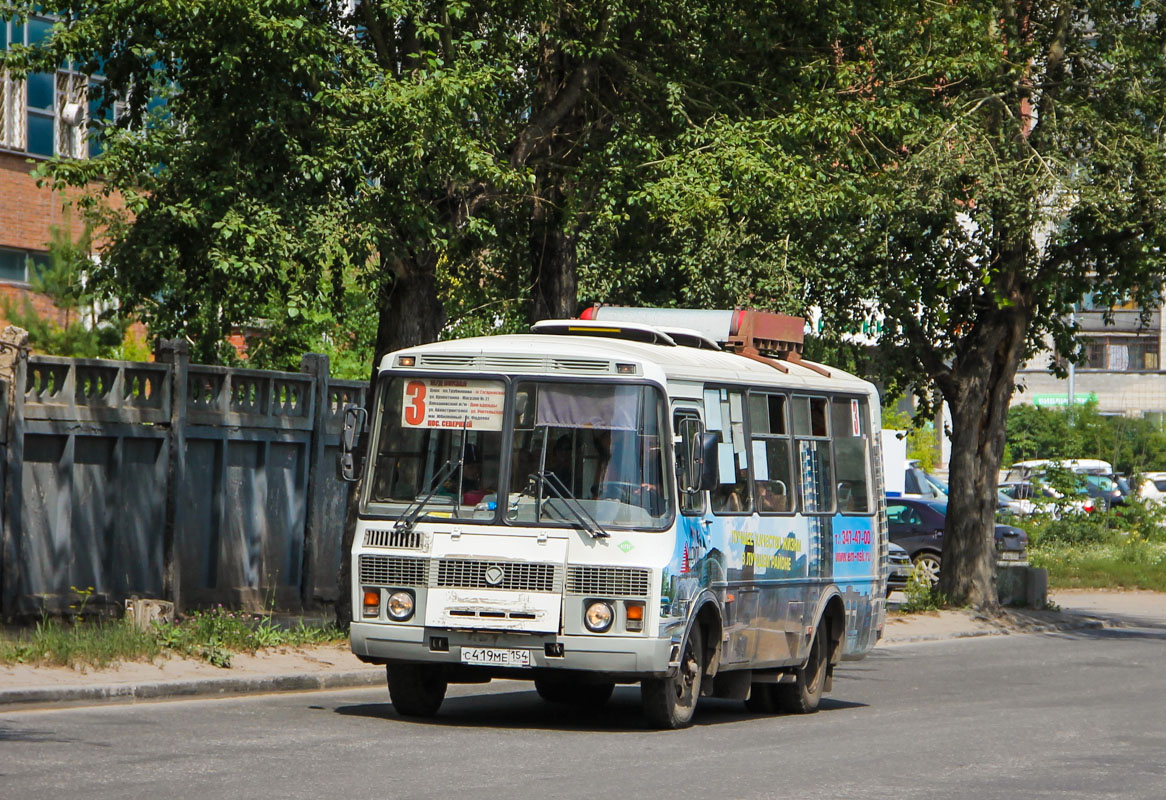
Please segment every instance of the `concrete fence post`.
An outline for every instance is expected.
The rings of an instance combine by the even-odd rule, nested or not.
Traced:
[[[0,611],[5,619],[11,618],[16,612],[20,564],[22,503],[23,495],[24,399],[27,382],[29,333],[23,329],[9,325],[0,335],[0,379],[3,383],[3,424],[6,435],[5,461],[3,479],[3,495],[2,526],[0,530]]]
[[[301,586],[301,602],[306,609],[315,602],[314,591],[318,571],[329,567],[321,562],[321,555],[324,550],[324,538],[330,535],[327,513],[327,470],[324,462],[328,420],[330,415],[329,383],[330,375],[330,362],[327,355],[310,353],[302,356],[300,371],[312,376],[312,426],[307,458],[308,469],[305,504],[306,517]]]
[[[156,361],[170,366],[169,379],[166,383],[170,396],[170,426],[163,547],[163,570],[162,583],[164,597],[181,611],[181,572],[178,556],[177,538],[178,534],[179,494],[186,479],[186,441],[189,345],[185,340],[159,340],[156,347]]]

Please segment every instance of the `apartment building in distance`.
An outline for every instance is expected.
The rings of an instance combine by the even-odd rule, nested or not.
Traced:
[[[1096,400],[1098,411],[1103,414],[1153,418],[1166,421],[1166,371],[1162,367],[1161,355],[1166,349],[1166,331],[1161,310],[1153,310],[1144,323],[1140,308],[1129,304],[1112,309],[1112,320],[1107,324],[1103,317],[1104,309],[1094,308],[1087,296],[1076,314],[1086,359],[1075,367],[1072,385],[1075,404]],[[1014,394],[1012,404],[1031,404],[1048,407],[1066,407],[1071,380],[1054,376],[1048,368],[1051,353],[1044,351],[1021,367],[1016,382],[1025,389]]]

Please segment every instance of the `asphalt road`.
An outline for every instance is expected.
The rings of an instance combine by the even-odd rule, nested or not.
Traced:
[[[1166,626],[970,639],[879,649],[867,661],[844,664],[820,713],[808,717],[746,715],[740,703],[704,700],[692,730],[651,732],[641,720],[637,687],[622,687],[602,712],[572,713],[542,703],[527,684],[508,682],[454,688],[435,721],[404,721],[393,713],[383,689],[0,713],[0,798],[215,798],[219,797],[360,798],[603,798],[929,798],[1164,798],[1166,790]]]

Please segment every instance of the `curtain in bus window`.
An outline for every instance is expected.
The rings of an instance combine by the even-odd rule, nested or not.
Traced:
[[[641,386],[623,386],[572,384],[568,385],[546,384],[540,387],[536,415],[536,425],[541,426],[569,428],[597,428],[627,430],[636,430],[640,403]]]
[[[834,506],[830,446],[830,441],[822,441],[800,440],[798,444],[799,467],[803,508],[806,513],[819,513],[832,511]]]

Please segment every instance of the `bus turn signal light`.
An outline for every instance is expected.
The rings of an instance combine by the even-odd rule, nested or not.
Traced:
[[[626,605],[626,629],[629,631],[639,631],[643,630],[644,605],[637,603],[630,603]]]

